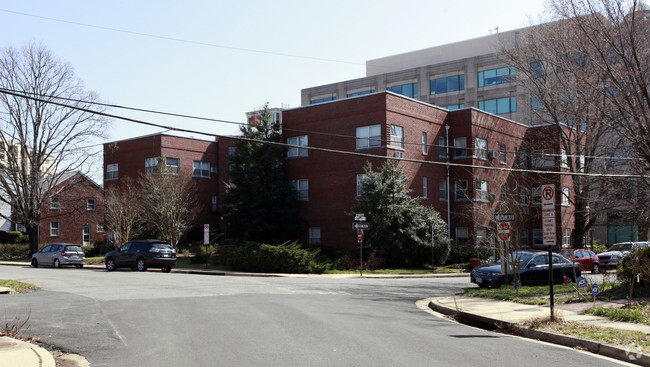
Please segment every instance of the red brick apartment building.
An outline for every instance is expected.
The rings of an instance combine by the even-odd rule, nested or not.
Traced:
[[[41,224],[39,235],[39,246],[41,247],[48,243],[55,243],[59,242],[77,244],[89,246],[96,242],[105,240],[104,221],[104,190],[90,178],[81,173],[76,173],[63,180],[54,190],[50,200],[42,205]]]
[[[356,201],[358,180],[368,160],[377,168],[388,158],[400,158],[400,167],[410,179],[408,185],[414,195],[421,197],[423,204],[433,206],[449,224],[450,234],[456,244],[462,246],[482,243],[495,244],[496,224],[493,213],[515,213],[512,240],[527,248],[542,245],[539,186],[543,184],[554,184],[560,193],[570,185],[571,177],[545,173],[558,170],[561,165],[560,147],[552,126],[531,127],[472,108],[452,111],[393,93],[385,91],[366,95],[286,110],[282,112],[283,142],[307,148],[287,148],[285,166],[299,197],[299,212],[306,225],[299,240],[305,243],[337,248],[356,248],[356,235],[352,228],[353,219],[349,214]],[[235,138],[220,137],[215,141],[204,141],[159,134],[104,144],[105,188],[119,183],[123,177],[135,177],[145,170],[147,159],[166,156],[168,166],[176,167],[180,174],[191,175],[197,181],[203,216],[197,222],[197,226],[207,223],[219,226],[227,234],[227,229],[220,220],[220,205],[228,180],[228,156],[232,151]],[[565,202],[558,200],[556,208],[558,241],[567,247],[573,223],[573,211]],[[206,174],[197,175],[197,166]]]

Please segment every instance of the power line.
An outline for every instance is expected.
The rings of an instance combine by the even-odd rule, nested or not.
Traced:
[[[82,107],[69,105],[58,102],[45,100],[40,98],[0,89],[0,93],[2,93],[60,106],[102,116],[169,130],[174,131],[212,136],[219,138],[228,138],[236,140],[240,140],[291,148],[304,149],[362,157],[380,159],[388,159],[415,163],[457,167],[472,169],[483,169],[496,171],[533,173],[543,175],[558,175],[592,177],[631,178],[645,178],[641,175],[615,174],[584,173],[576,172],[562,172],[500,167],[485,166],[465,164],[448,162],[430,161],[415,159],[390,157],[379,155],[356,152],[345,151],[333,149],[310,146],[303,146],[277,142],[246,138],[242,136],[226,136],[208,133],[196,130],[181,128],[177,128],[164,125],[93,110]]]

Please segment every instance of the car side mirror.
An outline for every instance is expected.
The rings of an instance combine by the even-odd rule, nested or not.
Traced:
[[[529,269],[533,268],[537,266],[536,264],[529,264],[527,267],[527,269]]]

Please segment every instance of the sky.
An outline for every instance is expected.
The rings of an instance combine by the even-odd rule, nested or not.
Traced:
[[[0,48],[19,47],[31,43],[42,43],[59,59],[72,65],[76,76],[105,103],[243,123],[246,112],[255,110],[267,102],[272,107],[300,107],[300,89],[365,77],[365,61],[487,35],[495,30],[506,31],[527,26],[537,21],[545,9],[543,0],[466,0],[457,2],[436,0],[275,0],[204,1],[134,0],[89,1],[65,0],[0,0]],[[108,113],[143,120],[161,125],[201,131],[209,135],[191,135],[203,139],[213,139],[210,135],[232,135],[238,132],[238,125],[108,109]],[[113,119],[107,129],[107,138],[88,144],[96,144],[99,151],[103,142],[122,140],[167,130]]]

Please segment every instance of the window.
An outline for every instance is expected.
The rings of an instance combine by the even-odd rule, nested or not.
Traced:
[[[325,102],[330,101],[336,100],[336,97],[333,95],[330,96],[322,97],[311,99],[310,104],[316,104]]]
[[[528,242],[528,229],[522,229],[521,231],[520,240],[520,244],[522,247],[526,247],[529,245]]]
[[[165,167],[171,172],[177,174],[179,173],[180,165],[180,161],[178,158],[174,158],[166,157],[165,160]]]
[[[465,104],[463,103],[459,103],[461,104],[453,104],[444,106],[440,106],[442,107],[449,110],[456,110],[460,109],[465,108]]]
[[[118,168],[119,168],[117,163],[112,163],[114,164],[108,164],[106,167],[106,175],[105,179],[108,180],[114,180],[118,179]]]
[[[543,230],[540,228],[537,228],[533,229],[533,246],[540,246],[544,244],[543,241]]]
[[[306,179],[302,179],[298,180],[292,180],[291,183],[297,195],[297,200],[302,201],[307,201],[308,199],[308,180]]]
[[[476,192],[475,199],[479,201],[488,201],[489,196],[488,191],[488,185],[487,181],[480,180],[476,180],[476,186],[475,190]]]
[[[54,222],[50,222],[50,236],[53,237],[59,237],[60,235],[60,223],[57,221],[52,221]]]
[[[534,61],[530,63],[530,64],[532,71],[532,77],[535,78],[539,78],[545,75],[542,67],[542,63],[539,61]]]
[[[104,223],[100,223],[102,222],[98,223],[97,224],[97,233],[104,233],[105,229],[104,228]]]
[[[468,245],[469,241],[469,232],[467,227],[456,227],[456,245],[465,247]]]
[[[381,130],[380,125],[373,125],[369,126],[360,127],[356,128],[356,149],[365,149],[370,148],[377,147],[381,146]]]
[[[86,246],[91,244],[91,227],[89,226],[83,226],[82,230],[83,234],[83,245],[85,245]]]
[[[51,197],[50,200],[50,209],[53,210],[60,210],[60,199],[57,197]]]
[[[308,136],[306,135],[301,136],[291,137],[287,138],[287,144],[291,145],[302,146],[308,146]],[[289,147],[287,151],[287,157],[308,157],[308,150],[306,149],[293,147]]]
[[[321,231],[320,227],[310,227],[309,230],[309,244],[312,245],[317,245],[321,243]]]
[[[422,154],[426,155],[428,151],[428,146],[427,142],[428,142],[427,138],[427,134],[426,132],[422,132]]]
[[[441,135],[438,139],[438,145],[439,157],[442,158],[447,158],[447,148],[446,137],[442,136]]]
[[[487,147],[487,140],[479,138],[475,138],[475,157],[478,159],[486,160],[488,152]]]
[[[499,162],[502,164],[506,164],[506,145],[501,143],[498,144],[499,154]]]
[[[428,199],[428,182],[427,177],[423,177],[422,183],[423,187],[423,195],[422,195],[424,199]]]
[[[513,82],[516,78],[516,69],[513,67],[502,67],[500,68],[491,69],[480,71],[478,73],[478,88],[482,87],[499,84]]]
[[[568,157],[566,151],[567,150],[561,149],[561,159],[560,164],[561,168],[569,168],[568,163]]]
[[[373,93],[376,91],[373,89],[369,89],[365,90],[352,92],[347,93],[347,96],[348,98],[356,96],[364,95]]]
[[[524,188],[521,188],[520,191],[519,199],[519,203],[523,205],[529,205],[530,201],[529,197],[529,193],[528,189]]]
[[[487,244],[487,228],[485,227],[478,227],[477,230],[476,239],[476,243],[480,246],[485,247]]]
[[[500,198],[499,198],[501,202],[506,202],[508,198],[507,197],[508,191],[507,184],[501,184],[500,187]]]
[[[362,197],[362,185],[363,181],[367,178],[367,175],[365,174],[358,174],[357,177],[357,197]]]
[[[145,161],[145,173],[159,172],[158,171],[159,158],[155,157],[151,158],[146,158]]]
[[[390,143],[392,147],[404,148],[404,140],[403,127],[395,125],[391,125],[390,132]]]
[[[531,106],[532,110],[538,110],[543,108],[543,106],[540,100],[539,95],[535,94],[531,94]]]
[[[212,212],[216,212],[218,209],[218,203],[217,196],[212,196],[211,201],[211,206]]]
[[[462,137],[458,138],[454,138],[454,157],[457,158],[463,158],[467,157],[467,141],[465,137]]]
[[[447,184],[446,180],[439,180],[439,200],[442,201],[447,201]]]
[[[533,204],[536,205],[541,205],[541,187],[535,187],[533,188],[532,189],[532,194]]]
[[[527,153],[521,150],[519,150],[518,153],[518,162],[519,168],[528,168],[528,157]]]
[[[387,90],[395,93],[403,95],[407,97],[414,98],[418,97],[418,82],[413,82],[411,83],[407,83],[398,85],[394,85],[387,87]]]
[[[502,114],[516,112],[516,97],[505,97],[501,98],[484,100],[478,102],[478,108],[489,113],[496,114]]]
[[[458,201],[463,201],[468,200],[467,189],[468,191],[467,184],[467,180],[457,180],[455,183],[455,200]]]
[[[571,229],[569,228],[564,228],[563,230],[562,247],[569,248],[571,244]]]
[[[460,74],[462,75],[457,75],[435,79],[430,80],[430,94],[432,95],[451,92],[462,90],[464,90],[464,74]]]
[[[543,150],[537,150],[533,152],[532,159],[532,168],[544,168],[551,167],[555,166],[555,160],[554,153],[552,149],[547,149]]]
[[[568,187],[562,187],[561,204],[563,206],[570,206],[570,188]]]
[[[209,178],[210,176],[210,164],[209,162],[201,161],[193,161],[193,175],[194,177],[198,177]]]
[[[96,209],[96,202],[94,198],[90,198],[88,199],[87,200],[87,211],[95,211]]]

